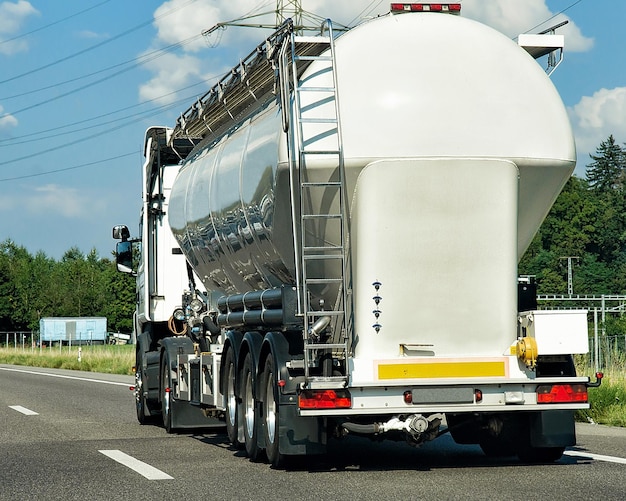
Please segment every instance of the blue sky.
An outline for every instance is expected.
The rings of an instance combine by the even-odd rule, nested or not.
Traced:
[[[110,227],[125,222],[136,235],[140,202],[143,133],[150,125],[173,125],[177,116],[261,41],[265,33],[252,28],[228,28],[207,41],[200,33],[221,21],[233,20],[250,13],[273,12],[277,0],[141,0],[0,0],[0,242],[8,238],[34,253],[41,250],[57,260],[73,245],[86,253],[95,248],[101,257],[109,256],[114,246]],[[512,37],[524,32],[538,32],[566,18],[571,22],[558,31],[566,36],[565,58],[552,77],[567,107],[577,139],[579,162],[576,173],[582,177],[591,152],[611,133],[620,144],[626,142],[626,35],[626,2],[613,0],[463,0],[462,15],[484,22]],[[302,0],[305,10],[348,24],[358,19],[387,12],[389,0]],[[255,22],[274,22],[273,14],[254,18]]]

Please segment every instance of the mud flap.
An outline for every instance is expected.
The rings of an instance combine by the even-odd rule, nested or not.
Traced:
[[[216,427],[221,428],[225,426],[224,422],[216,418],[207,418],[203,413],[200,407],[192,405],[188,402],[184,401],[177,401],[173,399],[170,402],[172,414],[172,429],[177,430],[204,428],[212,428]]]
[[[294,405],[281,405],[279,413],[279,432],[280,436],[279,445],[280,453],[287,455],[302,455],[325,454],[327,443],[325,425],[323,418],[309,417],[302,417],[297,415],[297,407]]]
[[[538,412],[530,414],[530,445],[533,447],[563,447],[572,446],[576,443],[574,411],[566,410],[548,411]]]

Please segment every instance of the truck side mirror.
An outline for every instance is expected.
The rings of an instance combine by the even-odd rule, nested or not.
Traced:
[[[128,227],[124,225],[117,225],[113,227],[112,233],[112,237],[115,239],[120,240],[124,242],[130,238],[130,233]]]
[[[123,240],[116,244],[116,262],[117,270],[121,272],[136,275],[136,273],[133,269],[132,256],[132,242],[128,240]]]

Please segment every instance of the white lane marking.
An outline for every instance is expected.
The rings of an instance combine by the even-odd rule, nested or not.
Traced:
[[[112,385],[116,385],[128,387],[130,385],[127,383],[114,382],[96,379],[65,375],[55,374],[43,372],[18,369],[0,367],[0,370],[38,375],[68,379],[80,380],[81,381],[93,382]]]
[[[9,406],[9,408],[10,408],[21,413],[25,415],[38,415],[38,413],[22,406],[16,405],[14,406]]]
[[[118,450],[99,450],[99,452],[119,463],[135,471],[150,480],[161,480],[174,479],[171,476],[141,461]]]
[[[626,458],[622,458],[618,457],[603,455],[593,453],[565,450],[564,455],[586,459],[591,459],[621,464],[626,464]]]

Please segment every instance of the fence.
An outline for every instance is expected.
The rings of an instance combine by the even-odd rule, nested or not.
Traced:
[[[601,335],[596,337],[590,337],[589,342],[589,353],[587,357],[587,364],[589,368],[594,371],[603,370],[626,370],[626,335]]]
[[[40,335],[39,331],[2,331],[0,334],[0,347],[7,348],[21,349],[22,351],[31,350],[29,351],[48,349],[61,349],[63,345],[71,347],[72,345],[99,344],[103,342],[99,340],[94,341],[90,339],[74,340],[70,337],[68,341],[40,341]],[[115,333],[109,333],[106,342],[112,344],[126,344],[126,336]],[[124,336],[123,342],[120,342],[120,336]]]

